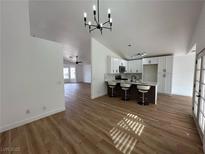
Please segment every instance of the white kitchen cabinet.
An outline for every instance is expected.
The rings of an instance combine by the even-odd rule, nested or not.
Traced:
[[[173,60],[173,56],[162,56],[164,57],[159,57],[158,60],[158,92],[162,93],[171,94],[172,88],[172,76]]]
[[[142,60],[134,60],[134,73],[142,73]]]
[[[119,59],[114,57],[108,56],[107,61],[107,65],[108,63],[107,68],[107,73],[119,73]]]
[[[144,58],[142,61],[143,65],[150,64],[158,64],[158,57],[153,57],[151,58]]]
[[[119,58],[108,56],[107,59],[107,73],[119,73],[119,66],[125,66],[126,71],[127,69],[128,65],[126,60],[121,59]]]
[[[173,56],[162,56],[164,57],[159,57],[158,60],[158,72],[171,73],[172,73],[173,63]]]
[[[163,72],[165,72],[166,66],[166,58],[164,57],[159,57],[158,60],[158,73]]]
[[[137,67],[138,73],[142,73],[143,67],[142,63],[142,59],[138,60],[137,61]]]
[[[165,57],[166,61],[166,72],[168,73],[172,73],[173,71],[173,56],[167,56]]]
[[[158,74],[158,78],[157,76],[158,81],[157,82],[158,88],[157,89],[159,93],[164,93],[165,89],[165,74],[161,72],[159,73]]]
[[[171,94],[172,86],[172,74],[170,73],[164,73],[160,72],[159,74],[158,72],[158,84],[157,82],[158,86],[158,92],[160,93]]]
[[[123,66],[127,67],[127,61],[122,59],[121,59],[119,60],[120,62],[121,63],[118,65]]]
[[[172,92],[172,73],[166,73],[165,76],[165,84],[164,93],[169,94],[173,93]]]
[[[130,60],[132,61],[128,61],[128,73],[142,73],[142,60]]]
[[[119,69],[120,59],[116,58],[113,58],[113,62],[114,66],[113,67],[114,73],[119,73]]]
[[[134,61],[132,60],[130,61],[128,61],[128,73],[134,73]]]

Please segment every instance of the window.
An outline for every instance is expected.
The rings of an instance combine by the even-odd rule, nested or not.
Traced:
[[[72,79],[76,79],[76,71],[75,67],[70,67],[70,78]]]
[[[64,75],[64,79],[69,79],[69,68],[64,68],[63,71]]]

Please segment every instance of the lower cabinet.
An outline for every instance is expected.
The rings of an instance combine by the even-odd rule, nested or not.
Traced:
[[[159,72],[158,75],[158,92],[160,93],[171,94],[172,86],[172,73],[165,73]]]

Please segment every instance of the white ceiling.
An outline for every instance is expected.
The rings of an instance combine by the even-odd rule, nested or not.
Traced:
[[[105,30],[102,36],[99,31],[93,31],[92,36],[109,48],[113,50],[123,57],[127,58],[139,52],[145,52],[149,55],[169,54],[171,53],[178,54],[188,52],[188,43],[189,43],[201,9],[202,1],[192,0],[170,1],[166,0],[162,1],[154,0],[145,1],[123,0],[101,0],[100,10],[102,22],[107,20],[107,9],[111,7],[113,22],[113,30],[112,32]],[[64,55],[68,58],[71,56],[79,55],[80,60],[90,63],[90,39],[91,35],[83,25],[83,12],[86,11],[89,18],[93,23],[92,6],[97,0],[85,0],[65,1],[46,0],[42,1],[36,0],[29,3],[30,13],[31,33],[37,37],[59,42],[64,44]],[[130,42],[133,47],[127,47]]]

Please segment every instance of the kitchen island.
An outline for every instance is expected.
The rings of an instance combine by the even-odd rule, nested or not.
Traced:
[[[136,100],[138,102],[140,102],[142,99],[142,94],[138,91],[137,86],[138,85],[147,85],[151,87],[149,91],[146,93],[145,94],[146,102],[154,104],[157,104],[157,83],[155,82],[134,82],[128,81],[116,80],[112,80],[112,81],[117,83],[117,84],[114,90],[114,93],[116,97],[121,97],[123,95],[123,91],[120,85],[122,83],[126,83],[131,84],[131,86],[128,91],[129,97],[129,99]],[[112,91],[110,87],[109,89],[109,86],[107,86],[108,91],[108,95],[111,96]],[[108,85],[108,81],[105,81],[107,85]]]

